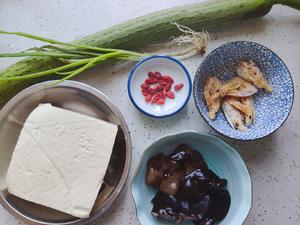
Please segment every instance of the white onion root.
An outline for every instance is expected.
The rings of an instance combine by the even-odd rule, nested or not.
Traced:
[[[188,44],[189,45],[182,54],[177,54],[177,57],[188,58],[193,56],[197,54],[204,54],[208,45],[210,39],[209,34],[207,31],[197,32],[186,26],[181,25],[174,21],[170,23],[174,25],[183,33],[183,34],[178,37],[173,39],[172,41],[167,44],[172,45],[177,45],[179,46],[184,44],[186,48]]]
[[[186,59],[194,56],[199,54],[203,55],[206,51],[210,38],[209,33],[205,31],[197,32],[186,26],[181,25],[174,21],[170,23],[174,25],[182,32],[182,35],[175,37],[171,37],[171,41],[164,43],[157,44],[151,45],[143,49],[146,53],[145,54],[151,55],[156,54],[160,54],[172,56],[180,60]]]

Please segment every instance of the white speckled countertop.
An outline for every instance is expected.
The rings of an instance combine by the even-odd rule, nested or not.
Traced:
[[[293,225],[300,224],[300,148],[300,103],[298,90],[300,82],[300,13],[295,10],[282,6],[275,6],[266,17],[245,22],[213,32],[208,52],[226,42],[236,40],[252,40],[260,43],[270,48],[282,58],[292,74],[296,90],[293,110],[285,124],[276,132],[270,136],[261,140],[253,142],[237,142],[225,139],[237,148],[245,160],[252,175],[253,185],[253,207],[244,225]],[[66,41],[70,41],[137,16],[161,9],[184,4],[199,2],[199,0],[167,0],[163,1],[133,0],[72,0],[67,1],[47,0],[0,0],[0,28],[12,31],[22,31]],[[131,103],[127,95],[126,82],[130,66],[120,69],[120,67],[105,66],[96,68],[80,76],[79,80],[97,88],[107,95],[120,109],[124,116],[131,132],[133,144],[133,155],[130,176],[126,186],[120,196],[109,211],[93,225],[106,224],[115,225],[129,224],[136,225],[140,224],[135,215],[134,203],[130,191],[130,182],[135,169],[145,148],[155,140],[163,135],[178,131],[189,129],[210,133],[214,133],[201,118],[194,105],[192,98],[187,107],[179,114],[171,118],[163,120],[158,120],[146,117],[138,112]],[[0,52],[23,50],[31,46],[35,43],[29,40],[1,36],[0,43]],[[0,225],[14,225],[23,223],[15,219],[0,206]],[[192,76],[204,58],[199,56],[184,62]],[[0,60],[0,69],[5,67],[14,60]]]

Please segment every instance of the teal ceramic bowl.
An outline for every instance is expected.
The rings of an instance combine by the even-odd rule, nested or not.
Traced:
[[[150,187],[145,184],[145,177],[147,160],[158,153],[162,152],[166,154],[171,153],[179,144],[184,143],[189,145],[194,149],[201,153],[208,165],[210,169],[214,171],[219,177],[227,179],[228,183],[227,188],[231,196],[231,205],[228,213],[224,220],[219,223],[219,225],[241,225],[245,220],[250,210],[252,201],[252,187],[250,175],[246,166],[242,159],[235,149],[234,149],[218,137],[206,134],[203,134],[192,131],[187,131],[180,133],[174,134],[163,137],[154,143],[145,150],[132,183],[132,193],[136,204],[137,216],[142,225],[169,225],[174,223],[163,220],[156,219],[151,215],[152,205],[151,201],[155,195],[157,189]],[[184,225],[191,225],[193,224],[185,221]]]

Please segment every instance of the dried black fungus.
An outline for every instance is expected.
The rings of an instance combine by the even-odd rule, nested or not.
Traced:
[[[169,172],[172,167],[174,166],[172,161],[167,158],[164,154],[160,153],[148,160],[147,165],[146,184],[155,187],[159,187],[161,182],[165,176],[165,174]]]
[[[225,188],[227,184],[227,180],[219,178],[214,172],[209,169],[202,156],[187,145],[181,143],[170,155],[166,156],[161,153],[153,157],[148,161],[147,165],[146,184],[159,188],[159,190],[152,201],[153,206],[152,215],[157,218],[171,220],[179,223],[185,220],[191,221],[196,225],[213,225],[217,222],[222,220],[227,214],[230,207],[231,200],[229,192]]]
[[[188,173],[195,169],[200,168],[207,168],[207,165],[200,153],[199,153],[196,151],[195,151],[187,145],[183,144],[180,144],[175,150],[175,151],[168,156],[172,161],[177,162],[177,164],[184,168],[184,170]]]
[[[206,218],[204,219],[193,223],[196,225],[214,225],[215,224],[215,220],[214,220],[210,218]]]
[[[178,205],[178,201],[176,197],[171,195],[164,194],[163,192],[158,191],[156,195],[151,202],[152,202],[153,206],[152,212],[151,212],[153,216],[157,218],[161,218],[169,220],[173,220],[178,221],[180,217],[178,214],[178,208],[177,210]]]
[[[182,144],[178,146],[173,153],[170,154],[169,157],[171,160],[181,162],[189,159],[190,157],[190,155],[193,151],[188,145]]]
[[[184,172],[180,170],[177,170],[170,172],[168,175],[163,178],[161,182],[159,187],[161,191],[167,194],[172,195],[176,195],[177,191],[178,192],[183,175],[184,177]]]
[[[211,199],[210,207],[209,212],[209,217],[213,218],[217,221],[219,221],[223,219],[227,214],[229,210],[231,201],[229,192],[225,189],[215,189],[210,193]]]

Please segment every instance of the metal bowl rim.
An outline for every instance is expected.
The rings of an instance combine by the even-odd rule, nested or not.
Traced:
[[[80,219],[68,222],[60,223],[58,224],[61,225],[80,225],[87,224],[95,220],[109,209],[124,187],[128,177],[129,173],[132,155],[131,148],[131,140],[129,130],[126,122],[123,116],[118,108],[110,101],[108,97],[98,90],[86,84],[76,81],[65,81],[52,87],[63,87],[79,89],[88,93],[96,97],[105,103],[119,121],[122,129],[124,133],[126,145],[126,156],[124,168],[122,176],[116,188],[112,193],[108,199],[104,202],[102,207],[96,211],[94,215],[88,218],[84,219]],[[25,89],[17,94],[6,103],[3,107],[0,112],[0,121],[4,118],[17,103],[29,95],[35,92],[49,87],[49,85],[53,83],[53,79],[52,81],[47,81],[35,84]],[[15,209],[4,197],[2,192],[0,192],[0,203],[10,214],[19,219],[30,224],[51,225],[57,225],[58,223],[45,222],[31,218]]]

